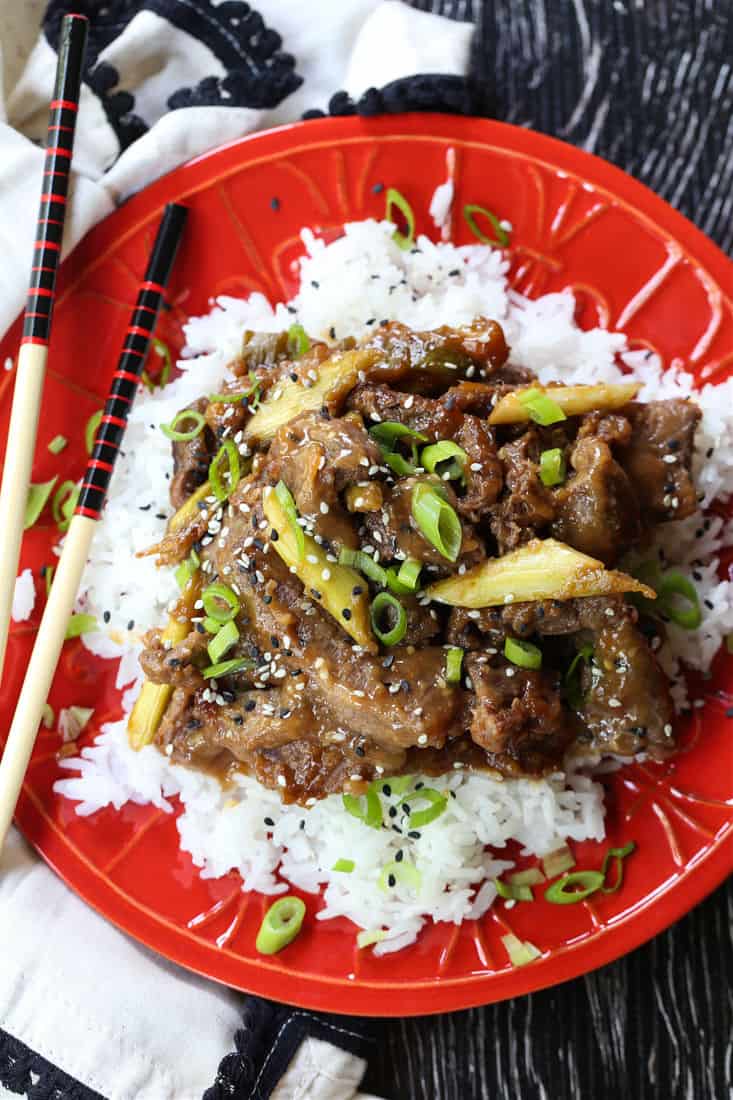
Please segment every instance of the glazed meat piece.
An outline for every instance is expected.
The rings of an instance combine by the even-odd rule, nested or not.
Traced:
[[[173,476],[170,483],[170,500],[175,509],[180,508],[192,493],[206,480],[210,463],[215,453],[216,446],[214,434],[207,425],[204,430],[188,441],[172,441],[173,469]],[[208,405],[208,399],[204,396],[186,408],[204,414]],[[186,430],[190,425],[183,421],[181,428]]]
[[[486,422],[474,416],[464,415],[462,423],[452,440],[464,449],[467,457],[464,471],[465,489],[458,492],[456,506],[459,513],[473,523],[478,523],[496,501],[502,489],[503,481],[503,468],[497,453],[493,432]]]
[[[552,496],[556,514],[550,528],[552,536],[609,565],[617,561],[621,554],[638,540],[641,528],[638,500],[631,483],[623,469],[613,457],[610,447],[601,437],[588,435],[581,439],[572,450],[570,461],[575,472],[567,480]]]
[[[541,482],[539,474],[539,463],[541,448],[540,438],[537,431],[531,428],[517,439],[504,445],[498,454],[504,466],[505,489],[493,512],[491,523],[491,530],[498,544],[500,554],[510,551],[532,538],[550,524],[555,514],[553,495]]]
[[[621,597],[602,596],[571,599],[524,602],[497,607],[487,607],[470,613],[464,608],[451,608],[447,630],[447,639],[450,644],[469,649],[480,649],[486,644],[485,637],[491,635],[491,645],[503,640],[508,633],[519,638],[528,638],[535,634],[542,636],[555,636],[572,635],[582,630],[596,631],[607,625],[624,620],[628,614],[628,606]]]
[[[439,393],[462,377],[471,377],[475,374],[482,378],[489,377],[506,362],[508,351],[503,331],[497,323],[483,318],[478,318],[470,324],[458,327],[443,326],[431,332],[417,332],[398,322],[391,322],[381,326],[365,346],[379,350],[394,376],[400,379],[403,388],[419,393]]]
[[[632,425],[632,436],[623,458],[623,463],[640,501],[642,513],[647,523],[686,518],[697,509],[696,494],[691,472],[695,430],[701,416],[700,408],[688,400],[674,399],[643,404],[630,404],[625,411]]]
[[[207,639],[206,635],[196,630],[192,630],[183,642],[171,648],[165,648],[159,630],[150,630],[144,638],[145,647],[140,657],[140,664],[148,680],[158,683],[193,689],[203,686],[202,668],[209,664],[206,654]]]
[[[399,422],[426,436],[430,442],[453,438],[462,425],[463,417],[457,407],[448,408],[440,401],[419,395],[402,392],[385,385],[363,384],[354,389],[347,400],[348,407],[359,412],[364,418],[379,422],[388,421]]]

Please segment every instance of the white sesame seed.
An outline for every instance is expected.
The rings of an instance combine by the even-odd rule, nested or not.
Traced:
[[[673,464],[677,462],[677,456],[673,454],[668,454],[663,456],[663,461],[667,464]]]
[[[475,472],[479,472],[482,468],[482,464],[478,462],[470,463],[470,470]]]
[[[512,668],[507,668],[505,671],[506,676],[511,678],[515,676],[516,672],[516,670]]]
[[[420,745],[426,745],[428,741],[428,737],[425,733],[418,735],[417,742]]]
[[[329,505],[323,500],[320,504],[320,510],[321,514],[328,514],[329,510]]]
[[[609,706],[613,708],[619,708],[622,706],[622,702],[616,697],[611,697],[608,701]]]
[[[279,786],[283,787],[287,787],[287,780],[284,774],[279,774],[277,777],[277,782]]]
[[[670,736],[673,731],[672,725],[668,723],[663,726],[663,731],[666,736]]]

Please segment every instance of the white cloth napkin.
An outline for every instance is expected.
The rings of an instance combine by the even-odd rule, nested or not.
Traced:
[[[0,859],[0,1027],[65,1072],[111,1100],[195,1100],[213,1083],[219,1061],[231,1050],[240,1019],[241,995],[187,973],[133,942],[81,903],[46,867],[15,832]],[[189,158],[253,130],[296,119],[308,108],[326,108],[331,95],[342,88],[357,97],[368,88],[417,73],[465,74],[472,25],[445,20],[390,0],[257,0],[256,10],[283,38],[283,50],[294,55],[302,84],[277,107],[191,106],[169,112],[166,100],[178,86],[192,87],[207,76],[225,77],[225,68],[207,46],[148,10],[141,10],[98,57],[117,68],[120,88],[135,92],[135,110],[149,128],[123,152],[98,98],[86,87],[81,102],[73,165],[73,198],[66,223],[64,254],[123,198]],[[0,104],[0,330],[5,331],[23,305],[31,257],[47,115],[56,56],[37,28],[45,5],[39,0],[25,0],[19,4],[0,4],[0,35],[3,93]],[[349,1100],[357,1096],[365,1062],[316,1038],[303,1043],[272,1096],[280,1100]],[[12,1096],[0,1084],[0,1096]]]

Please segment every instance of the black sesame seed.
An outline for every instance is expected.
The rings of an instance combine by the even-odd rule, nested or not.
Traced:
[[[233,721],[235,725],[240,726],[244,724],[244,719],[242,715],[238,714],[233,716]]]
[[[714,452],[714,448],[712,447],[707,450],[706,454],[706,458],[710,459],[712,456]]]
[[[315,280],[311,280],[311,286],[316,289],[319,289],[320,285],[318,281]]]
[[[362,757],[366,755],[365,749],[361,746],[356,746],[354,751],[357,756]]]
[[[670,451],[677,451],[680,446],[679,440],[675,439],[670,439],[667,445]]]
[[[305,827],[305,823],[306,825],[305,819],[301,819],[299,823],[299,829],[304,831]]]
[[[404,679],[400,681],[400,689],[405,693],[410,693],[410,684],[408,680]]]
[[[390,817],[393,818],[397,816],[397,807],[391,806],[388,811]],[[730,716],[733,717],[733,712],[732,710]]]
[[[401,835],[402,833],[402,829],[398,826],[394,824],[391,826],[393,830],[397,832]]]
[[[385,783],[382,787],[382,791],[387,797],[391,796],[392,791],[390,785]]]
[[[712,602],[708,599],[705,599],[704,602],[705,606],[710,610],[713,610],[714,606]]]
[[[291,712],[288,707],[280,708],[279,715],[281,719],[286,719],[290,716]]]
[[[394,875],[390,874],[388,877],[388,885],[393,888],[396,884],[396,879]]]
[[[418,831],[412,830],[413,831],[409,831],[407,835],[412,839],[420,839],[421,835],[422,834]]]
[[[280,202],[279,197],[273,196],[270,201],[271,210],[276,211],[280,209]]]
[[[457,269],[453,269],[448,273],[450,277],[454,277],[459,275],[461,270]]]
[[[345,620],[348,621],[352,618],[352,612],[347,607],[342,610],[342,615]]]
[[[403,810],[408,816],[411,812],[411,808],[409,804],[405,802],[403,802],[402,807],[403,805]]]
[[[702,578],[701,574],[697,571],[693,571],[692,574],[693,579],[699,582],[703,579]]]
[[[158,512],[160,513],[156,513],[156,518],[160,520],[164,520],[168,518],[167,517],[165,513]]]
[[[197,632],[202,634],[206,633],[205,629],[202,623],[195,623],[195,628]]]
[[[423,788],[425,784],[421,781],[415,785],[415,790],[419,790]]]
[[[395,861],[398,862],[402,862],[403,858],[403,852],[401,848],[396,854],[395,857]]]
[[[269,605],[272,601],[272,596],[270,595],[266,595],[262,597],[263,601],[266,605]]]
[[[280,643],[276,636],[271,634],[270,637],[270,641],[273,648],[279,648]]]
[[[336,338],[336,332],[335,327],[331,326],[329,330],[329,336],[332,340]]]
[[[251,712],[256,708],[256,702],[250,699],[246,701],[244,711]]]
[[[135,625],[135,621],[132,619],[128,621],[127,625],[127,629],[128,631],[132,631],[133,630]]]
[[[152,503],[148,503],[148,504],[143,506],[139,506],[139,510],[146,512],[150,510],[152,506]]]
[[[296,308],[292,306],[288,305],[287,308],[286,306],[287,310],[290,314],[296,314],[297,312]]]
[[[298,380],[298,376],[296,372],[290,372],[289,377],[292,382],[296,383]]]
[[[111,618],[111,613],[107,610],[106,609],[103,613],[103,621],[108,624]]]
[[[270,535],[272,543],[273,542],[277,542],[279,539],[279,534],[277,530],[273,528],[271,531],[271,535]]]
[[[359,585],[355,585],[352,590],[352,595],[358,596],[364,592],[363,587]]]
[[[381,193],[384,189],[384,185],[382,182],[378,182],[373,185],[372,189],[372,193],[377,194]]]
[[[382,666],[386,669],[390,669],[395,659],[393,653],[385,658],[382,662]]]
[[[316,589],[312,587],[310,591],[315,599],[320,600],[322,597],[321,593]]]
[[[273,819],[269,817],[265,817],[264,820],[265,825],[269,827],[273,827],[275,823]]]

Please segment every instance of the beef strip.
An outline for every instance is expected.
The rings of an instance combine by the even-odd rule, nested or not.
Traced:
[[[355,388],[346,400],[348,408],[358,411],[363,417],[377,421],[391,421],[405,424],[413,430],[425,435],[428,441],[433,442],[443,439],[452,439],[461,427],[463,417],[458,407],[448,408],[440,401],[415,394],[410,394],[393,389],[387,385],[365,383]]]
[[[208,425],[191,440],[172,442],[173,468],[173,476],[170,483],[170,499],[173,506],[177,509],[181,507],[192,493],[206,480],[210,463],[214,455],[216,446],[214,435]],[[208,405],[208,399],[203,397],[186,407],[190,410],[204,414]],[[192,426],[183,422],[182,429]]]
[[[647,523],[686,518],[697,509],[696,493],[691,472],[695,430],[702,415],[699,407],[689,400],[674,399],[643,404],[632,403],[623,411],[632,424],[632,435],[623,457],[623,464],[639,498],[643,517]]]
[[[195,630],[191,631],[183,642],[170,648],[165,648],[160,630],[151,630],[145,636],[144,641],[145,647],[140,657],[140,663],[147,679],[157,684],[167,684],[192,690],[202,686],[205,682],[200,670],[210,663],[206,654],[208,636]]]
[[[551,523],[555,515],[553,495],[549,489],[542,484],[539,474],[539,461],[542,448],[539,433],[533,428],[529,428],[517,439],[506,444],[499,450],[499,456],[503,463],[505,483],[504,493],[493,509],[490,526],[498,545],[499,553],[503,554],[516,548],[534,537]]]
[[[506,363],[508,351],[503,332],[498,323],[483,318],[478,318],[470,324],[457,327],[443,326],[431,332],[417,332],[398,322],[391,322],[381,326],[364,346],[376,349],[392,373],[392,380],[399,378],[403,387],[417,393],[439,393],[458,379],[476,374],[481,378],[489,377]]]

